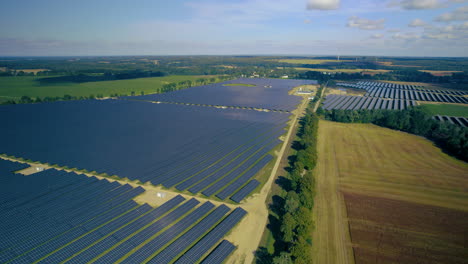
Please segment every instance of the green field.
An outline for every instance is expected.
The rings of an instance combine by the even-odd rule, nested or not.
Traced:
[[[174,83],[190,80],[195,84],[196,80],[202,78],[208,78],[213,76],[173,76],[161,77],[143,78],[124,80],[103,81],[97,82],[73,83],[67,83],[49,84],[45,85],[41,84],[36,80],[42,77],[28,76],[18,76],[14,77],[0,77],[0,102],[10,100],[18,100],[23,96],[27,96],[35,98],[54,97],[62,97],[67,94],[73,96],[82,96],[99,95],[108,96],[112,94],[126,95],[130,95],[132,91],[138,95],[144,92],[144,94],[157,93],[160,88],[165,84]]]
[[[229,84],[223,84],[223,86],[243,86],[250,87],[254,87],[257,85],[249,84],[235,83],[231,83]]]
[[[425,105],[420,106],[426,111],[432,115],[444,115],[451,116],[464,117],[468,117],[468,106],[461,105],[445,104],[423,104]]]

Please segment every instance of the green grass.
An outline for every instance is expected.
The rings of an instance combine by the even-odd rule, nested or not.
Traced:
[[[232,83],[230,84],[223,84],[223,86],[241,86],[250,87],[254,87],[257,85],[249,84],[236,83]]]
[[[28,76],[17,76],[15,77],[0,77],[0,101],[13,100],[18,100],[23,96],[27,96],[35,98],[54,97],[62,97],[67,94],[73,96],[87,96],[101,94],[104,96],[108,96],[112,94],[130,95],[133,90],[136,95],[140,95],[142,91],[146,94],[155,93],[165,84],[190,80],[193,82],[202,77],[209,77],[207,76],[171,76],[161,77],[143,78],[124,80],[105,81],[80,83],[63,83],[42,85],[36,80],[44,77]]]
[[[432,115],[442,115],[453,116],[464,117],[468,117],[468,106],[459,105],[445,104],[425,104],[421,106],[425,111],[426,111]]]

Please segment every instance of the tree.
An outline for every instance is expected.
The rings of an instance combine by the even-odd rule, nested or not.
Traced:
[[[295,231],[296,225],[297,225],[295,220],[291,213],[286,213],[283,217],[281,227],[281,231],[283,234],[283,239],[284,241],[289,243],[293,242],[295,234],[294,229]]]
[[[291,258],[291,254],[287,252],[283,251],[284,252],[281,252],[279,256],[274,257],[272,263],[275,264],[292,264],[293,262]]]

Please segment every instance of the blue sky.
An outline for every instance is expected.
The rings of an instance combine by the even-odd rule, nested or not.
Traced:
[[[468,0],[177,0],[79,0],[18,0],[12,1],[0,0],[0,56],[124,55],[265,54],[306,55],[367,55],[390,56],[468,56]]]

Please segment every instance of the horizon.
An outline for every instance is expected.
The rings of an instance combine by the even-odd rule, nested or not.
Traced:
[[[0,11],[0,23],[11,26],[0,28],[0,56],[8,57],[127,56],[281,56],[373,56],[404,57],[468,57],[468,0],[359,0],[297,0],[285,1],[247,0],[225,1],[204,0],[198,1],[178,0],[165,3],[158,1],[143,0],[136,4],[123,0],[104,0],[99,2],[84,0],[79,2],[52,0],[40,3],[30,0],[5,4]]]

